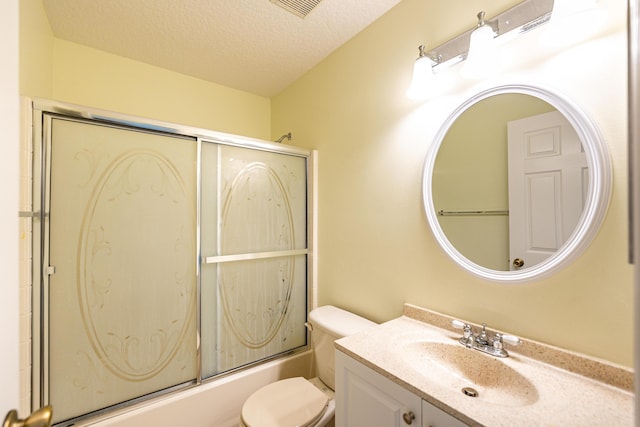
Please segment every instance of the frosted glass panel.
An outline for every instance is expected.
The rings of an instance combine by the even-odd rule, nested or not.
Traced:
[[[203,254],[207,256],[306,248],[307,235],[306,224],[306,158],[296,156],[204,142],[202,149],[202,201],[203,207],[201,224],[203,235]]]
[[[159,390],[193,380],[196,376],[196,268],[196,142],[185,139],[54,118],[51,122],[52,131],[50,193],[50,264],[57,268],[49,283],[50,312],[49,381],[50,402],[54,408],[55,421],[65,420]]]
[[[203,184],[201,225],[202,257],[280,252],[306,249],[307,234],[306,225],[306,159],[301,157],[206,143],[202,152],[202,170]],[[279,256],[277,254],[265,259],[221,261],[206,265],[202,271],[202,310],[216,312],[215,317],[203,318],[202,338],[203,375],[208,376],[301,346],[306,344],[306,331],[303,325],[306,318],[306,255]]]
[[[304,326],[306,319],[306,256],[297,256],[260,260],[244,261],[228,263],[219,266],[209,265],[203,269],[203,312],[219,312],[216,318],[203,318],[202,337],[203,377],[207,377],[306,345],[306,330]],[[221,271],[221,279],[217,282],[210,280],[215,270]]]

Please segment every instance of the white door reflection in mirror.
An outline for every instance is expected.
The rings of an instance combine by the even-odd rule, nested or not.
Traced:
[[[515,270],[540,263],[555,253],[573,233],[583,212],[588,186],[588,164],[580,139],[571,125],[560,112],[551,112],[508,122],[509,207],[510,269]]]

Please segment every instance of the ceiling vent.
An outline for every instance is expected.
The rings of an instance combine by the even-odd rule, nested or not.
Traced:
[[[292,13],[301,18],[305,18],[322,0],[271,0],[271,2],[276,4],[287,10]]]

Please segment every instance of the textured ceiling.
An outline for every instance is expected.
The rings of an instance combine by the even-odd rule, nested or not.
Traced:
[[[398,3],[401,0],[323,0],[303,19],[269,0],[42,0],[53,31],[56,37],[205,80],[266,97],[275,95],[321,61],[332,52]]]

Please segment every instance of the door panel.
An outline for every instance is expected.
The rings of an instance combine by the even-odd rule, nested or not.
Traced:
[[[581,142],[573,127],[560,112],[555,111],[514,121],[508,123],[509,199],[510,269],[515,269],[513,262],[516,259],[524,260],[524,268],[530,267],[543,261],[555,253],[572,234],[582,214],[588,187],[589,177],[587,161]]]

